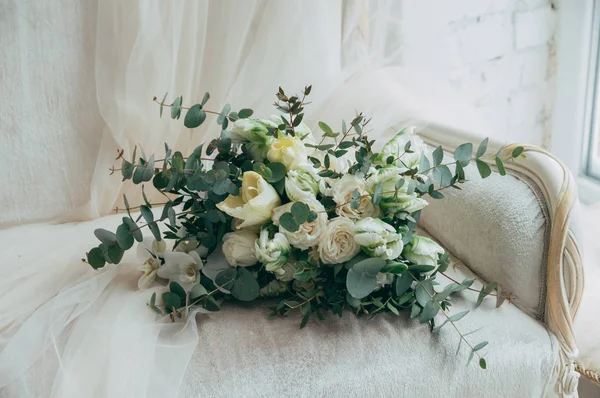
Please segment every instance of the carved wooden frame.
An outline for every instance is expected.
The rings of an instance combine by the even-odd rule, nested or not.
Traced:
[[[573,327],[573,323],[579,307],[583,291],[584,276],[582,259],[576,236],[575,225],[572,221],[576,217],[578,201],[577,188],[572,174],[561,161],[543,149],[529,145],[524,145],[526,158],[513,162],[506,162],[505,166],[508,172],[513,171],[526,175],[537,185],[545,198],[551,223],[547,267],[545,324],[556,337],[559,344],[559,356],[554,370],[557,381],[555,392],[560,397],[578,397],[577,389],[580,372],[593,380],[586,370],[575,364],[578,353]],[[480,141],[481,137],[465,131],[450,130],[442,126],[431,125],[419,133],[426,142],[433,145],[441,145],[446,150],[452,150],[462,143]],[[497,141],[490,140],[488,147],[492,151],[501,148],[502,144]],[[507,145],[503,150],[508,155],[517,145]],[[489,164],[495,168],[495,162],[490,159]]]

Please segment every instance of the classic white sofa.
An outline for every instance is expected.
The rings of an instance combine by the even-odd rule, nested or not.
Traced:
[[[458,323],[464,333],[485,327],[471,336],[475,342],[486,340],[491,343],[486,350],[488,370],[480,370],[474,363],[466,366],[468,350],[455,355],[459,337],[448,327],[436,336],[406,316],[382,316],[369,321],[346,314],[342,319],[331,316],[324,322],[312,322],[303,330],[298,329],[299,319],[268,319],[266,305],[228,305],[219,313],[197,317],[199,341],[178,390],[181,397],[202,396],[349,396],[478,396],[501,397],[576,396],[579,374],[576,370],[577,347],[572,327],[583,289],[583,272],[577,237],[577,195],[571,174],[553,156],[538,148],[526,146],[526,158],[507,165],[509,177],[493,176],[483,181],[467,169],[470,180],[461,191],[448,191],[445,200],[432,201],[422,216],[423,231],[436,239],[451,253],[454,267],[450,267],[449,275],[457,280],[474,274],[486,281],[497,281],[504,294],[512,293],[517,298],[495,310],[495,300],[488,298],[479,309],[473,309],[477,293],[466,291],[455,299],[452,311],[471,309],[471,313]],[[94,221],[72,225],[31,225],[0,231],[0,242],[5,241],[8,259],[20,267],[35,262],[41,270],[43,260],[33,258],[21,242],[44,237],[49,257],[64,256],[67,267],[85,267],[78,259],[94,244],[93,229],[118,225],[121,216],[109,216]],[[441,145],[450,150],[460,143],[478,139],[463,132],[431,125],[420,133],[430,145]],[[71,381],[70,388],[81,396],[102,396],[102,374],[82,382]],[[135,290],[137,274],[134,257],[120,270],[121,290]],[[18,396],[17,389],[25,383],[32,396],[45,395],[44,390],[37,390],[36,376],[9,385],[3,393]],[[172,396],[173,392],[157,389],[141,392],[130,387],[128,396]],[[21,300],[23,291],[16,287],[5,287],[4,300]],[[65,251],[59,242],[67,242],[72,234],[90,236]],[[141,358],[131,357],[118,365],[124,368],[141,366]],[[119,314],[107,314],[98,309],[98,325]],[[42,367],[46,376],[55,371],[57,365],[50,361]],[[5,315],[19,324],[26,310]],[[90,339],[98,338],[98,347],[103,345],[100,326]],[[136,299],[142,313],[146,296],[138,295]],[[129,386],[135,386],[136,380],[128,380]],[[79,366],[74,362],[62,366]],[[49,271],[48,278],[57,277]]]

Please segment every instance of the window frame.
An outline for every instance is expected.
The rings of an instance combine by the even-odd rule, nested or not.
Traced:
[[[553,116],[553,129],[549,149],[568,166],[577,179],[580,199],[586,203],[600,202],[600,162],[594,165],[590,154],[593,148],[598,148],[600,143],[591,142],[591,132],[594,127],[600,130],[600,72],[598,72],[600,52],[600,0],[582,0],[560,3],[559,14],[559,32],[557,36],[557,59],[558,69],[556,85],[556,95]]]

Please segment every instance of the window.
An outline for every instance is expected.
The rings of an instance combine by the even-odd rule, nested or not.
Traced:
[[[585,203],[600,202],[600,0],[582,0],[570,2],[561,2],[559,12],[559,34],[557,42],[557,63],[558,67],[555,105],[553,115],[553,128],[550,146],[550,150],[566,164],[577,178],[580,199]]]

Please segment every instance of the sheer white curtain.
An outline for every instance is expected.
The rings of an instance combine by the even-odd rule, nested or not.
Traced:
[[[129,155],[137,144],[148,153],[162,153],[164,142],[185,152],[219,133],[218,126],[210,120],[193,132],[183,127],[183,120],[160,119],[152,98],[169,92],[168,99],[181,95],[186,103],[200,101],[206,91],[212,94],[206,107],[217,112],[228,102],[235,109],[251,107],[259,118],[273,114],[271,102],[279,84],[291,91],[298,91],[308,84],[314,85],[307,121],[350,119],[357,109],[372,117],[373,135],[381,139],[401,125],[451,119],[464,125],[469,113],[458,108],[455,96],[439,94],[442,84],[401,68],[400,39],[401,1],[330,0],[326,1],[226,0],[213,1],[103,0],[98,2],[95,69],[98,109],[106,125],[101,138],[89,202],[61,220],[97,220],[78,224],[28,226],[0,232],[0,241],[6,245],[0,270],[0,290],[5,294],[0,303],[0,386],[14,396],[98,396],[105,397],[174,396],[198,339],[194,316],[186,324],[157,322],[152,312],[143,309],[151,291],[137,292],[135,258],[126,257],[122,265],[94,273],[81,264],[82,254],[96,243],[91,231],[94,227],[115,226],[120,216],[106,217],[126,193],[131,203],[140,203],[139,187],[119,183],[120,177],[108,175],[118,149]]]
[[[299,91],[307,84],[313,84],[313,111],[327,103],[343,109],[342,103],[351,104],[354,92],[350,91],[347,98],[330,98],[350,75],[398,58],[393,45],[396,35],[393,1],[327,1],[183,1],[179,2],[102,0],[98,2],[95,71],[98,107],[105,124],[91,185],[90,202],[60,220],[92,220],[109,213],[125,192],[132,203],[139,201],[138,188],[119,183],[119,177],[107,173],[119,148],[129,155],[135,145],[141,145],[147,153],[162,151],[164,141],[174,147],[191,150],[198,144],[219,133],[217,126],[210,122],[195,131],[184,129],[182,120],[158,119],[158,106],[150,101],[168,90],[170,99],[182,94],[185,102],[199,101],[206,91],[212,94],[207,107],[217,111],[228,102],[235,108],[252,107],[258,116],[266,117],[272,114],[271,101],[278,84],[291,91]],[[74,396],[174,396],[198,338],[194,316],[186,324],[157,322],[153,314],[143,308],[150,291],[137,292],[135,260],[129,255],[120,266],[93,273],[82,266],[80,257],[93,244],[92,228],[113,225],[119,217],[113,216],[78,224],[26,226],[0,232],[0,240],[6,243],[4,254],[7,261],[0,266],[1,289],[5,294],[0,306],[0,385],[6,395],[67,397]],[[24,251],[24,239],[32,242]]]

